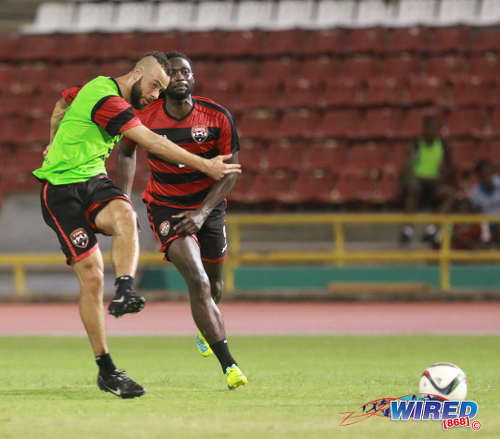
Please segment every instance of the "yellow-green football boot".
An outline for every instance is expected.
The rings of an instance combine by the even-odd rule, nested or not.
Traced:
[[[233,390],[248,383],[248,379],[247,378],[236,364],[234,364],[231,366],[226,368],[225,377],[226,375],[228,389]]]
[[[196,343],[198,350],[203,357],[207,357],[213,354],[213,352],[210,346],[200,331],[198,331],[196,338]]]

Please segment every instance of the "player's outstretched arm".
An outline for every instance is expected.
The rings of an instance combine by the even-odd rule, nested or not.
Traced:
[[[136,126],[123,132],[123,135],[144,148],[149,152],[164,160],[171,162],[185,165],[198,170],[206,174],[215,180],[219,180],[228,174],[237,173],[241,173],[241,165],[234,163],[225,163],[225,161],[231,158],[231,154],[217,156],[211,159],[206,159],[188,152],[169,140],[155,133],[143,126]]]
[[[117,144],[119,152],[117,158],[118,164],[117,168],[118,178],[118,185],[126,194],[130,196],[136,171],[136,146],[131,147],[127,145],[122,141]]]

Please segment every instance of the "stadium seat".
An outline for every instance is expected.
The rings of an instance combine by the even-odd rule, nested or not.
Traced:
[[[477,56],[473,56],[468,59],[468,73],[471,75],[477,76],[481,78],[485,81],[490,81],[494,80],[499,77],[500,67],[500,60],[497,54],[491,53],[486,53],[486,54]]]
[[[114,23],[113,19],[114,9],[114,4],[110,2],[98,3],[89,2],[79,3],[79,7],[76,20],[73,25],[73,32],[109,32],[112,28]]]
[[[277,29],[306,28],[311,28],[313,21],[313,16],[315,4],[314,0],[280,0],[277,5],[276,18],[273,24],[273,28]]]
[[[362,101],[363,105],[394,105],[396,106],[400,104],[402,100],[403,82],[393,77],[381,77],[383,76],[369,79],[367,88],[363,96],[363,100]]]
[[[309,55],[337,55],[347,53],[348,49],[345,43],[347,33],[344,29],[332,28],[333,29],[318,30],[312,31],[309,40],[308,49]]]
[[[354,29],[347,33],[346,42],[347,49],[352,53],[382,53],[385,49],[385,28],[361,28],[359,29]]]
[[[276,137],[277,125],[277,117],[275,112],[268,110],[264,110],[245,111],[238,123],[238,129],[241,137],[271,139]]]
[[[375,180],[368,176],[353,174],[346,174],[341,175],[335,186],[333,196],[334,201],[338,203],[355,202],[365,202],[372,203],[379,198],[379,191]]]
[[[493,28],[480,28],[475,29],[472,33],[469,39],[469,43],[467,46],[467,51],[472,52],[479,53],[483,53],[489,51],[493,51],[495,52],[499,50],[498,43],[500,36],[500,31],[497,27]]]
[[[73,31],[73,19],[77,5],[74,3],[64,3],[44,2],[38,5],[35,18],[33,23],[22,27],[22,31],[25,33],[30,33],[39,34],[46,33],[69,32]]]
[[[213,77],[225,81],[232,83],[240,83],[248,81],[256,78],[257,74],[257,70],[255,62],[252,60],[247,60],[240,60],[242,61],[234,60],[228,60],[220,62],[218,67],[217,74]]]
[[[197,10],[196,19],[193,25],[193,29],[200,30],[228,29],[232,27],[232,18],[236,12],[236,4],[231,0],[218,0],[216,1],[211,0],[207,1],[203,1],[198,3]]]
[[[231,191],[229,198],[229,203],[247,204],[252,197],[253,189],[254,184],[256,179],[255,174],[248,172],[243,172],[238,178],[235,185]]]
[[[368,175],[372,176],[380,174],[383,167],[386,161],[386,149],[377,147],[373,142],[367,145],[363,144],[357,145],[353,145],[346,149],[346,161],[340,173],[345,174]]]
[[[308,54],[306,44],[308,33],[305,31],[298,29],[287,29],[285,30],[279,30],[266,32],[263,35],[259,52],[263,56],[274,56],[272,57],[290,55],[294,56]]]
[[[487,159],[491,161],[499,170],[500,168],[500,153],[499,155],[500,147],[500,138],[494,139],[486,139],[481,143],[480,148],[480,159]]]
[[[346,59],[342,66],[341,75],[351,78],[358,81],[364,81],[376,75],[377,71],[377,65],[378,63],[376,58],[368,56],[362,56],[358,55]]]
[[[399,125],[401,117],[399,110],[387,108],[368,110],[364,118],[360,129],[357,134],[358,138],[368,139],[375,138],[389,138],[394,135]]]
[[[499,137],[500,135],[500,109],[496,108],[492,113],[490,121],[488,134],[491,136],[495,137]],[[497,154],[500,154],[500,152],[497,152]]]
[[[189,30],[193,30],[194,17],[195,13],[194,2],[187,0],[189,1],[163,1],[159,3],[158,7],[149,27],[150,31],[156,31]]]
[[[221,45],[218,49],[219,55],[230,57],[247,56],[256,56],[260,55],[260,51],[262,44],[263,37],[267,34],[264,32],[253,30],[244,30],[236,31],[238,30],[228,32],[223,39]]]
[[[412,26],[413,27],[392,28],[387,30],[387,35],[388,43],[386,47],[386,51],[391,53],[410,52],[421,52],[426,50],[428,34],[426,30],[420,27]]]
[[[6,63],[1,63],[0,66],[0,83],[6,85],[4,84],[9,84],[15,77],[16,72],[17,68],[12,64]]]
[[[473,24],[477,23],[476,10],[476,2],[468,0],[441,0],[439,3],[439,9],[437,23],[441,26],[461,24]]]
[[[272,171],[279,170],[287,170],[298,171],[302,169],[303,165],[303,160],[305,153],[304,143],[301,141],[297,142],[286,140],[280,140],[270,143],[269,147],[262,163],[262,169],[265,170],[267,169]]]
[[[498,25],[500,21],[500,3],[496,0],[482,0],[481,4],[480,2],[479,20],[478,24],[482,26],[494,25]]]
[[[324,170],[318,170],[311,172],[301,172],[298,176],[292,183],[289,194],[285,197],[284,201],[288,203],[300,204],[311,203],[329,204],[334,202],[334,191],[336,179],[335,175]]]
[[[203,87],[203,95],[213,100],[219,104],[231,110],[235,110],[238,106],[239,98],[239,87],[237,83],[223,80],[213,80],[205,83]]]
[[[12,80],[8,89],[12,94],[27,95],[41,92],[47,85],[50,81],[52,73],[47,64],[41,63],[34,64],[22,64],[16,71],[15,77],[11,78]]]
[[[57,35],[31,35],[24,37],[22,49],[19,55],[19,59],[23,61],[47,61],[54,62],[60,60],[59,55],[65,49],[65,41],[64,37]]]
[[[349,27],[354,24],[356,5],[356,0],[346,0],[342,1],[330,0],[319,0],[317,9],[316,18],[314,22],[314,27],[320,29],[329,29],[337,27]]]
[[[408,96],[409,103],[416,105],[429,104],[437,103],[441,99],[444,90],[443,85],[443,81],[436,77],[432,76],[418,76],[414,77],[411,77],[409,81]]]
[[[98,65],[99,75],[105,76],[116,77],[120,76],[130,71],[133,66],[133,63],[126,61],[111,61],[107,62],[104,62]]]
[[[3,37],[0,40],[0,61],[7,61],[7,62],[20,60],[21,54],[21,49],[23,45],[24,41],[24,37],[16,34],[9,34],[1,36]]]
[[[396,2],[387,2],[383,0],[372,0],[370,1],[363,1],[358,3],[358,9],[356,25],[361,27],[376,26],[387,26],[393,22],[396,11]]]
[[[244,175],[247,171],[252,172],[259,172],[265,168],[264,162],[267,154],[268,148],[266,143],[260,140],[252,139],[242,138],[240,142],[240,149],[239,160],[244,170]]]
[[[0,121],[2,128],[0,131],[0,144],[5,145],[22,145],[24,142],[24,138],[27,132],[28,132],[27,128],[28,122],[23,118],[18,115],[12,114],[2,118]],[[46,128],[48,132],[48,124]]]
[[[272,29],[274,24],[272,15],[273,13],[273,3],[269,2],[263,2],[256,0],[243,0],[238,3],[238,7],[235,19],[233,21],[233,25],[235,29]]]
[[[0,118],[11,115],[15,115],[21,117],[25,116],[33,111],[33,104],[34,96],[30,95],[18,95],[8,94],[1,97],[2,103],[0,107]],[[53,105],[55,102],[53,100]],[[2,127],[3,130],[3,124]]]
[[[383,165],[383,175],[399,176],[401,168],[406,160],[408,159],[407,155],[407,151],[408,141],[397,141],[395,142],[390,142],[383,144],[377,143],[377,148],[385,148],[385,162]]]
[[[459,109],[451,113],[446,120],[443,129],[443,135],[451,137],[480,136],[484,134],[484,113],[483,109],[469,108]]]
[[[345,161],[345,148],[343,144],[336,141],[327,141],[321,140],[311,144],[311,142],[307,142],[304,159],[302,165],[304,170],[317,170],[319,169],[337,173],[343,168]]]
[[[437,4],[437,0],[400,0],[395,22],[395,26],[435,25],[436,21],[435,13]]]
[[[326,113],[320,124],[319,131],[322,138],[356,138],[360,123],[360,116],[357,110],[347,110],[332,110]]]
[[[476,106],[480,107],[487,103],[491,95],[491,87],[479,77],[471,76],[473,77],[468,77],[458,78],[452,81],[452,85],[449,104],[456,107]]]
[[[455,140],[450,143],[451,156],[453,163],[454,168],[461,172],[468,171],[472,171],[476,163],[480,157],[480,150],[478,146],[477,142],[469,140]]]
[[[338,70],[340,62],[331,57],[325,56],[319,56],[321,57],[308,58],[298,64],[298,76],[315,82],[328,80],[329,78],[333,78]]]
[[[320,105],[326,107],[348,107],[355,106],[359,104],[360,83],[350,78],[342,77],[337,78],[331,78],[326,82],[323,97],[320,101]]]
[[[49,143],[49,135],[50,119],[49,115],[44,115],[44,117],[36,119],[32,119],[30,122],[30,127],[29,131],[25,134],[24,139],[26,143],[35,145],[44,146]]]
[[[278,126],[277,132],[274,133],[276,138],[307,138],[318,137],[318,127],[320,120],[318,113],[316,111],[302,108],[300,109],[292,109],[285,112]]]
[[[428,45],[426,49],[430,54],[438,54],[454,52],[455,53],[463,52],[466,48],[468,44],[468,28],[460,27],[437,27],[428,30],[429,34]]]
[[[424,116],[428,114],[433,114],[429,108],[410,108],[402,118],[401,122],[395,134],[396,138],[410,139],[414,138],[420,135],[422,130],[422,120]]]
[[[10,191],[14,192],[35,191],[40,189],[40,183],[32,174],[33,170],[41,166],[43,159],[42,153],[43,149],[40,145],[28,148],[24,145],[15,149],[14,158],[11,164],[5,171],[5,178]]]
[[[420,66],[420,61],[418,57],[403,52],[402,54],[385,58],[381,65],[380,77],[391,77],[405,80],[410,77],[419,74]]]
[[[132,1],[130,2],[118,2],[116,8],[114,17],[115,19],[112,26],[113,32],[123,32],[140,30],[141,31],[146,31],[150,30],[150,24],[153,20],[153,17],[156,15],[153,3],[147,2]]]
[[[210,60],[205,60],[201,61],[195,60],[192,66],[195,80],[196,82],[195,88],[199,85],[203,85],[208,82],[213,80],[218,77],[218,71],[219,67],[218,63]]]
[[[171,31],[165,32],[157,31],[155,32],[148,32],[143,34],[142,39],[142,48],[145,53],[156,50],[160,50],[166,52],[173,50],[183,52],[185,51],[184,40],[184,33],[179,31]]]
[[[435,76],[441,79],[446,80],[450,80],[454,76],[460,75],[464,73],[464,59],[460,56],[449,55],[447,56],[441,56],[429,58],[427,61],[427,65],[425,71],[427,75]]]
[[[82,85],[95,77],[95,66],[92,66],[87,63],[66,63],[54,70],[55,76],[53,81],[60,90],[61,91],[67,88],[78,85]]]
[[[197,57],[212,57],[217,51],[217,47],[221,47],[223,45],[224,33],[216,31],[198,31],[194,32],[186,32],[184,39],[184,45],[190,57],[196,58]]]
[[[84,33],[82,34],[70,34],[65,36],[66,42],[64,50],[58,54],[60,61],[65,62],[80,61],[87,62],[96,59],[96,55],[100,49],[102,36],[99,34]]]
[[[297,75],[299,69],[299,65],[298,61],[294,58],[288,57],[281,57],[283,58],[265,60],[261,62],[258,76],[263,79],[270,78],[277,79],[281,79],[293,77]]]
[[[290,107],[303,107],[314,108],[319,106],[322,93],[322,89],[319,82],[311,81],[305,78],[301,78],[299,79],[290,79],[285,82],[284,89],[280,105],[285,108]]]
[[[140,33],[124,32],[115,32],[104,35],[100,42],[98,51],[95,53],[94,58],[100,61],[106,61],[118,59],[122,59],[129,60],[134,62],[145,52],[143,47],[142,34]]]
[[[238,108],[242,109],[265,108],[278,108],[282,95],[281,91],[279,78],[262,79],[259,78],[242,82],[243,88],[238,104]]]
[[[497,106],[500,107],[500,79],[494,83],[488,100],[488,104],[493,106]]]
[[[258,174],[253,185],[251,192],[246,200],[246,203],[253,204],[261,203],[280,204],[286,199],[290,191],[292,180],[292,175],[283,171],[277,171],[272,173],[267,172]]]
[[[400,181],[399,176],[395,175],[387,174],[383,174],[382,178],[379,183],[379,189],[375,197],[376,200],[381,203],[387,203],[391,204],[399,201],[401,191],[400,186]]]

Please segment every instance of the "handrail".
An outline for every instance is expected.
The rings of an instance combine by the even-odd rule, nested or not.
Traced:
[[[446,291],[450,289],[450,262],[455,261],[500,261],[500,251],[468,251],[451,249],[451,225],[459,223],[470,223],[487,222],[500,223],[500,215],[479,215],[475,214],[459,215],[446,215],[424,214],[411,215],[401,214],[268,214],[235,214],[227,216],[226,222],[229,226],[229,234],[231,250],[225,265],[225,280],[227,289],[233,292],[235,288],[234,277],[235,270],[242,264],[251,263],[257,264],[280,263],[336,263],[341,265],[347,262],[411,262],[424,261],[439,262],[441,288]],[[344,228],[345,224],[406,224],[408,223],[433,223],[441,226],[442,241],[440,250],[395,251],[391,250],[361,251],[345,250]],[[296,225],[298,224],[324,224],[332,226],[334,239],[331,251],[314,252],[280,251],[268,252],[264,254],[241,251],[241,225]],[[13,267],[15,292],[18,296],[26,293],[25,270],[26,266],[63,265],[66,261],[61,253],[19,254],[0,254],[0,265]],[[162,254],[158,253],[142,252],[139,259],[140,264],[153,264],[162,263]],[[105,264],[111,262],[110,254],[103,254]]]

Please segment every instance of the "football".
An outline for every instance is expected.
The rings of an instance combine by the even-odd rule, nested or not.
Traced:
[[[462,369],[453,363],[441,362],[432,365],[425,369],[420,379],[419,386],[419,393],[425,393],[439,395],[451,400],[465,400],[467,393],[467,385],[466,376]]]

